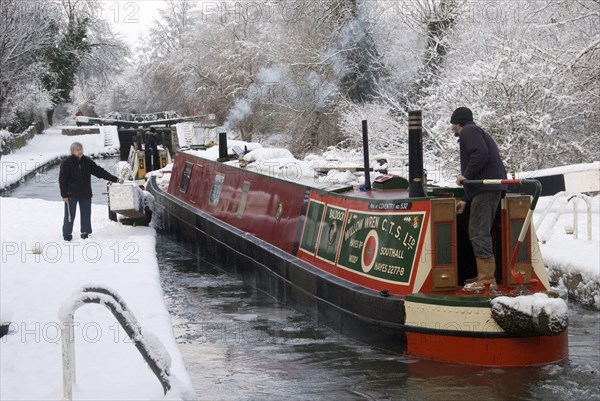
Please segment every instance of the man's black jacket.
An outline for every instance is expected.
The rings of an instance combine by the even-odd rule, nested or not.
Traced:
[[[118,178],[114,176],[99,166],[91,159],[85,155],[80,159],[72,155],[64,160],[60,166],[59,179],[60,192],[62,198],[75,197],[92,197],[91,180],[91,175],[113,182],[117,182]]]

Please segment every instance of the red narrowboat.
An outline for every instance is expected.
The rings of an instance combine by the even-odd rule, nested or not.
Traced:
[[[494,230],[498,289],[486,287],[482,293],[463,292],[461,284],[475,266],[467,235],[461,229],[455,210],[457,188],[429,188],[424,185],[419,137],[416,156],[411,155],[411,169],[408,180],[392,175],[380,176],[371,189],[353,186],[312,184],[302,180],[282,179],[275,171],[283,166],[274,165],[268,169],[251,168],[253,163],[239,162],[240,148],[233,151],[220,143],[220,158],[207,157],[205,152],[192,150],[177,152],[171,171],[168,188],[161,187],[153,176],[147,187],[154,196],[154,224],[156,228],[186,246],[200,258],[238,275],[244,280],[278,300],[347,336],[383,349],[432,360],[482,366],[523,366],[549,364],[565,359],[568,353],[566,317],[544,313],[546,324],[539,324],[539,316],[529,317],[519,308],[512,308],[510,301],[523,294],[543,294],[551,303],[550,286],[531,221],[531,213],[538,197],[521,194],[508,194],[503,198]],[[423,191],[413,191],[415,182]],[[524,182],[502,180],[511,184]]]

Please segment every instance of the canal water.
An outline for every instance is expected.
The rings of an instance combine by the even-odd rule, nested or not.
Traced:
[[[530,368],[479,368],[423,361],[382,351],[347,338],[317,324],[305,316],[275,301],[267,295],[245,284],[241,280],[199,260],[177,244],[158,236],[157,251],[165,300],[170,312],[175,335],[199,399],[204,400],[447,400],[600,400],[600,312],[585,309],[570,302],[569,359],[559,364]],[[57,178],[59,169],[55,167],[29,180],[5,196],[59,200]],[[94,203],[106,204],[106,181],[94,180]],[[119,160],[105,159],[96,162],[110,170]]]
[[[41,199],[51,201],[58,201],[62,200],[58,183],[59,171],[59,165],[56,165],[39,172],[7,193],[5,193],[1,196],[9,196],[19,198],[24,198]],[[92,201],[95,204],[100,204],[107,205],[107,181],[92,176],[91,180],[93,196]],[[112,158],[107,158],[93,159],[97,164],[114,175],[117,175],[117,166],[119,162],[119,158]]]

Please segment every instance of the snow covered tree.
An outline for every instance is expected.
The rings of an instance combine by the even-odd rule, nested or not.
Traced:
[[[419,100],[430,129],[426,144],[437,149],[440,156],[446,153],[456,158],[454,139],[448,130],[449,118],[453,108],[465,105],[473,109],[477,121],[496,138],[509,169],[523,170],[586,161],[599,155],[588,143],[597,138],[597,127],[589,126],[596,114],[593,108],[598,106],[597,85],[593,83],[592,75],[575,69],[572,60],[589,46],[583,44],[590,35],[598,35],[598,28],[593,26],[593,21],[598,22],[598,13],[587,13],[590,24],[584,29],[572,28],[566,33],[556,25],[556,17],[582,19],[584,6],[548,1],[539,9],[520,9],[511,4],[495,4],[494,14],[490,14],[489,3],[472,3],[470,12],[462,15],[459,24],[462,28],[453,41],[447,64],[439,80],[424,90],[425,96]],[[594,51],[586,56],[593,59]]]
[[[99,18],[97,11],[101,8],[98,0],[61,0],[60,14],[51,18],[50,29],[55,41],[46,50],[43,57],[47,65],[48,72],[42,76],[42,81],[46,90],[50,93],[53,105],[70,102],[73,90],[78,82],[83,85],[93,77],[105,80],[118,70],[122,60],[128,54],[125,45],[113,36],[107,23]],[[54,106],[47,111],[49,125],[51,125],[54,111]]]
[[[138,59],[139,71],[144,83],[144,89],[139,93],[141,100],[140,105],[143,111],[152,111],[176,109],[188,114],[192,114],[195,79],[193,73],[198,67],[188,61],[190,50],[187,45],[190,41],[193,30],[198,22],[197,2],[189,0],[172,0],[167,2],[166,8],[160,10],[160,15],[149,28],[148,35],[141,48],[142,52]]]
[[[370,19],[368,7],[370,6],[368,1],[353,0],[344,3],[346,10],[338,16],[341,28],[334,34],[335,43],[326,53],[326,57],[330,57],[333,62],[334,70],[340,81],[340,89],[341,93],[357,104],[372,101],[376,96],[377,84],[386,74],[385,68],[381,61],[377,46],[372,36]]]
[[[377,147],[402,152],[405,144],[404,114],[410,109],[424,110],[426,156],[455,164],[458,148],[449,128],[449,117],[454,107],[467,106],[474,110],[477,121],[497,139],[509,168],[526,169],[599,158],[591,143],[598,140],[598,30],[599,2],[586,0],[541,0],[537,2],[470,2],[466,0],[349,0],[320,0],[312,2],[292,2],[265,0],[254,2],[219,3],[172,0],[161,21],[152,29],[142,74],[150,108],[173,108],[190,113],[214,113],[225,128],[238,129],[250,139],[251,134],[285,134],[296,153],[340,143],[355,146],[359,135],[351,121],[365,119],[365,110],[377,116],[377,131],[385,133]]]
[[[65,33],[60,34],[60,23],[57,21],[52,21],[51,30],[57,38],[56,44],[48,47],[45,53],[44,58],[48,66],[48,73],[42,77],[42,81],[46,89],[51,95],[52,102],[54,106],[63,103],[71,101],[71,94],[76,82],[76,74],[83,57],[90,49],[86,41],[87,27],[88,20],[86,18],[69,20]],[[48,119],[48,123],[52,125],[54,108],[50,108],[47,113]]]
[[[20,130],[25,129],[36,113],[39,106],[46,107],[47,97],[39,79],[40,75],[45,71],[45,66],[39,60],[44,48],[51,42],[50,23],[46,16],[53,11],[46,2],[22,2],[15,0],[1,0],[0,5],[0,126],[7,126],[17,114],[29,116],[22,124],[17,124],[15,129]]]

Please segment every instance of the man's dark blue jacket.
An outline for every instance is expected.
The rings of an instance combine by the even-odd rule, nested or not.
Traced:
[[[459,134],[460,154],[461,172],[464,177],[469,180],[496,179],[507,179],[506,170],[499,154],[498,146],[488,133],[471,121],[466,123]],[[484,191],[501,191],[506,190],[507,185],[485,185],[465,185],[465,200],[470,200],[476,195]]]

